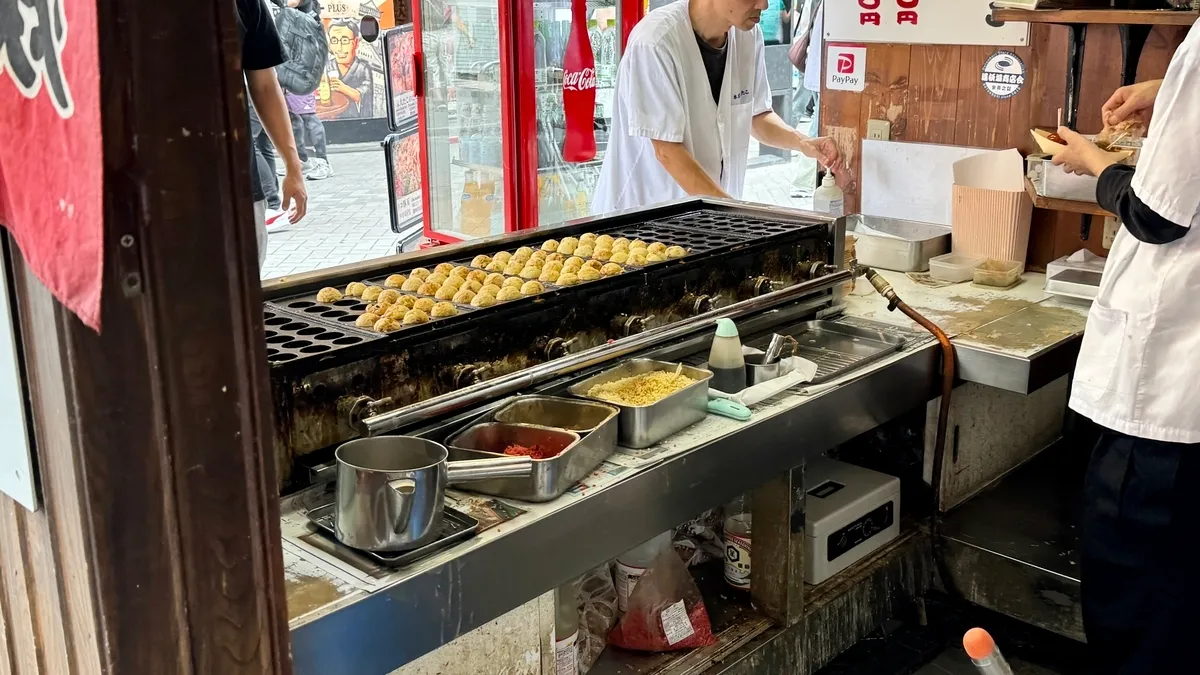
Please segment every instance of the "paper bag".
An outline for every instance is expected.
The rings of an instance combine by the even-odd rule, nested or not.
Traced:
[[[952,242],[953,252],[1000,260],[1025,263],[1028,246],[1032,203],[1025,190],[1024,164],[1019,152],[1014,149],[981,154],[960,160],[953,165]]]

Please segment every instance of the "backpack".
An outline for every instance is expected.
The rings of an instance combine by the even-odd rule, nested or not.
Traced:
[[[315,91],[325,70],[329,52],[327,37],[318,15],[273,3],[269,4],[275,16],[276,28],[289,56],[289,60],[275,69],[281,87],[286,91],[296,95],[306,95]]]

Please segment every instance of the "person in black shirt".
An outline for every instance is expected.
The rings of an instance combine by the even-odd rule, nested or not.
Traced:
[[[263,127],[286,165],[286,174],[281,187],[281,207],[287,211],[290,206],[289,222],[296,224],[306,215],[307,195],[300,161],[283,93],[273,69],[287,60],[287,55],[277,33],[271,11],[259,0],[237,0],[239,34],[242,45],[242,66],[250,98]],[[257,228],[260,264],[265,260],[266,248],[265,196],[254,155],[254,145],[251,141],[251,178]]]

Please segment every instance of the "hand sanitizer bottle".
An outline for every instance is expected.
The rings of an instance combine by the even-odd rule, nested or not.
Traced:
[[[826,171],[820,186],[813,193],[813,210],[834,217],[844,217],[844,193],[837,185],[832,171]]]

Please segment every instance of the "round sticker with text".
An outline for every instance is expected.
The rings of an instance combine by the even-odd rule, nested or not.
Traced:
[[[1015,96],[1023,87],[1026,80],[1026,67],[1020,57],[1010,51],[998,51],[989,57],[985,62],[982,69],[981,80],[984,89],[992,96],[999,99],[1006,99]]]

